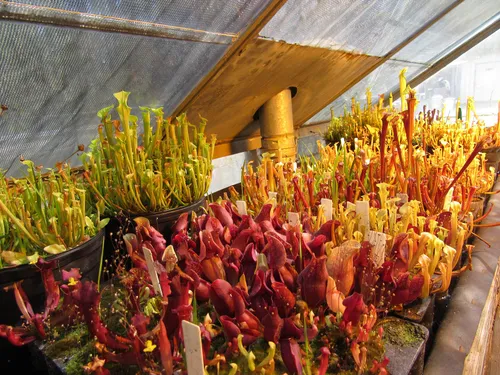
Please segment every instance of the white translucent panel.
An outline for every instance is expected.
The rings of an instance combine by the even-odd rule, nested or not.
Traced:
[[[486,24],[500,21],[500,0],[466,0],[432,26],[407,46],[397,53],[393,58],[401,60],[424,63],[431,63],[439,58],[443,54],[456,47],[456,44],[470,35]]]
[[[243,30],[265,7],[269,1],[263,0],[233,0],[229,1],[213,0],[164,0],[160,1],[140,0],[120,0],[114,1],[104,0],[18,0],[11,3],[17,3],[62,10],[100,15],[133,20],[157,23],[167,25],[216,32],[228,32],[237,33]]]
[[[318,122],[329,121],[331,117],[331,108],[336,115],[342,115],[344,108],[351,109],[352,97],[359,101],[362,105],[366,105],[366,89],[370,88],[372,95],[372,103],[376,102],[381,94],[387,95],[397,89],[399,85],[399,73],[403,68],[407,68],[406,78],[409,80],[414,77],[419,73],[423,71],[426,67],[422,65],[405,63],[389,60],[364,78],[350,89],[345,92],[339,97],[309,120],[307,123],[314,123]]]
[[[297,143],[297,154],[300,156],[310,156],[312,155],[319,156],[318,145],[318,140],[324,147],[325,142],[321,133],[316,132],[309,135],[298,138]]]
[[[466,101],[468,96],[474,96],[476,112],[487,125],[494,125],[498,118],[500,95],[500,31],[498,31],[471,49],[456,60],[432,76],[417,87],[419,102],[419,111],[425,105],[427,109],[435,108],[441,110],[445,107],[445,116],[455,119],[457,98],[460,98],[464,118],[466,109]]]
[[[354,51],[371,55],[382,56],[386,54],[399,44],[408,38],[427,22],[454,2],[453,0],[434,0],[430,1],[414,0],[388,0],[366,1],[340,0],[317,0],[313,1],[289,0],[263,29],[260,36],[303,45],[315,46],[339,50]]]
[[[17,175],[21,166],[17,158],[21,155],[45,166],[52,166],[58,161],[66,159],[76,150],[78,144],[86,144],[97,135],[97,110],[116,103],[113,93],[123,90],[131,91],[130,104],[137,112],[137,105],[152,106],[164,105],[166,115],[170,114],[223,55],[229,45],[222,45],[155,38],[24,23],[1,21],[0,26],[0,104],[7,105],[9,109],[0,117],[0,168],[9,169],[9,174]]]
[[[241,175],[242,167],[251,161],[258,162],[258,158],[257,151],[255,150],[231,155],[219,158],[213,160],[213,166],[214,166],[211,184],[209,190],[209,194],[215,193],[230,186],[238,184],[241,182]]]

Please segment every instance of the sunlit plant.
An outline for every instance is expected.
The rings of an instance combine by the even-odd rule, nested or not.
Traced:
[[[61,253],[87,241],[106,225],[107,220],[98,220],[104,207],[102,202],[95,207],[88,205],[85,190],[82,181],[76,176],[71,174],[69,165],[60,163],[55,169],[49,169],[47,174],[42,175],[41,167],[36,167],[32,161],[26,160],[22,162],[27,166],[27,177],[21,179],[7,178],[2,175],[0,179],[0,247],[1,261],[0,268],[28,263],[36,263],[38,257]]]
[[[90,151],[82,155],[85,171],[84,175],[91,189],[97,197],[104,200],[108,208],[114,211],[122,210],[132,214],[163,211],[188,205],[202,198],[208,190],[211,180],[213,155],[215,144],[215,135],[208,143],[204,134],[206,121],[202,118],[198,126],[191,125],[184,114],[173,120],[164,118],[163,108],[140,107],[142,114],[143,135],[139,136],[139,119],[132,114],[127,102],[130,93],[123,91],[115,94],[118,104],[116,111],[120,120],[112,118],[113,106],[102,109],[97,115],[102,119],[98,129],[99,137],[90,144]],[[157,127],[152,125],[152,114]]]

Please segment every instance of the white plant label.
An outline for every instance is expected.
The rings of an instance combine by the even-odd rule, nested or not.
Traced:
[[[236,202],[236,206],[239,214],[242,215],[247,215],[247,206],[246,201],[241,200],[237,200]]]
[[[452,186],[448,192],[445,197],[444,203],[443,205],[443,209],[447,211],[450,210],[450,206],[452,201],[454,189]]]
[[[367,201],[356,201],[355,205],[356,207],[356,214],[361,216],[360,217],[360,223],[359,221],[360,227],[365,227],[365,233],[370,230],[369,211],[369,202]]]
[[[294,212],[288,212],[288,215],[287,213],[289,223],[293,226],[300,224],[300,218],[298,213]]]
[[[384,263],[385,259],[386,239],[386,234],[381,232],[372,231],[368,231],[367,237],[367,241],[369,241],[373,246],[372,258],[376,266],[379,267]]]
[[[277,203],[277,194],[278,196],[277,192],[275,192],[269,191],[268,193],[269,199],[273,200],[272,201],[273,207],[276,207]]]
[[[356,212],[356,206],[355,204],[348,201],[347,204],[347,210],[351,211]]]
[[[324,198],[321,199],[321,204],[323,208],[325,216],[325,217],[327,221],[332,220],[332,216],[333,204],[332,200]]]
[[[143,251],[145,258],[148,270],[152,283],[153,287],[155,291],[158,295],[163,296],[158,277],[158,275],[155,268],[154,262],[151,251],[147,248],[143,246]]]
[[[341,145],[343,148],[345,144],[345,140],[342,136],[341,141]]]
[[[292,165],[293,172],[296,172],[297,168],[297,163],[295,162],[293,162]]]
[[[185,348],[187,371],[188,375],[200,375],[204,374],[203,356],[202,345],[200,327],[183,319],[182,326]]]
[[[404,204],[408,202],[408,194],[402,193],[397,193],[397,198],[399,198],[400,199],[400,203]]]

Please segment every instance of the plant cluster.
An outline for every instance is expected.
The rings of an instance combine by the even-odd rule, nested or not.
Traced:
[[[466,117],[464,121],[461,116],[460,99],[457,100],[456,121],[452,122],[447,118],[443,116],[439,116],[439,111],[433,110],[426,110],[424,105],[423,113],[419,113],[417,131],[419,137],[423,139],[430,150],[438,149],[446,146],[450,147],[454,150],[464,149],[470,151],[482,138],[487,137],[491,138],[490,146],[495,148],[500,146],[500,139],[498,133],[500,125],[489,127],[485,126],[484,122],[477,115],[473,98],[469,97],[466,104]]]
[[[100,229],[104,227],[109,219],[99,220],[103,208],[103,204],[98,204],[96,208],[89,207],[83,182],[71,173],[69,166],[61,163],[54,169],[49,169],[47,174],[42,175],[41,168],[36,167],[32,161],[26,160],[22,162],[27,166],[27,177],[23,179],[8,179],[0,175],[0,268],[4,267],[37,262],[39,256],[60,253],[79,245],[94,236]]]
[[[330,124],[323,135],[326,142],[331,145],[340,144],[347,141],[353,147],[356,139],[369,139],[376,138],[382,124],[382,113],[386,110],[383,106],[383,95],[380,96],[377,105],[372,106],[372,96],[371,92],[368,88],[366,92],[367,103],[362,110],[360,103],[353,98],[352,100],[351,113],[345,107],[343,117],[335,117],[332,109]]]
[[[130,92],[115,93],[119,104],[116,110],[120,120],[112,119],[113,106],[102,109],[98,114],[102,122],[98,128],[99,137],[90,144],[89,151],[81,155],[84,167],[83,174],[71,169],[67,163],[60,163],[42,175],[42,167],[36,167],[32,161],[22,161],[27,167],[26,178],[14,179],[0,175],[0,268],[28,263],[35,264],[39,256],[58,254],[84,243],[106,225],[109,219],[100,220],[101,215],[111,216],[115,212],[134,214],[162,211],[188,205],[202,198],[208,190],[211,181],[212,161],[215,144],[215,137],[208,143],[204,134],[206,121],[202,119],[198,127],[189,123],[184,114],[173,121],[164,118],[162,108],[141,107],[143,132],[141,140],[138,132],[140,120],[132,114],[127,102]],[[152,126],[151,113],[157,126]],[[83,151],[86,147],[79,145],[78,150]]]
[[[328,234],[334,222],[325,223],[320,232],[312,233],[281,221],[269,204],[255,217],[238,215],[234,206],[228,201],[210,204],[210,213],[193,219],[190,234],[187,214],[183,214],[175,225],[172,245],[167,247],[164,238],[143,218],[137,218],[136,234],[126,234],[124,238],[132,269],[119,268],[113,283],[99,291],[97,284],[81,280],[77,270],[64,271],[62,285],[54,281],[50,265],[40,259],[39,263],[47,293],[46,308],[44,314],[34,314],[19,284],[13,286],[26,323],[23,327],[0,326],[0,335],[18,346],[47,336],[48,326],[52,332],[64,324],[71,327],[85,323],[94,343],[97,354],[85,367],[89,373],[109,374],[115,364],[153,374],[185,371],[184,345],[181,322],[187,320],[199,325],[202,337],[203,356],[206,373],[231,374],[261,373],[318,374],[346,373],[369,374],[387,374],[382,338],[383,330],[377,323],[377,308],[365,298],[380,304],[374,296],[363,290],[361,274],[384,275],[384,286],[387,290],[386,303],[390,304],[390,289],[397,295],[396,304],[414,299],[422,283],[415,281],[402,285],[394,280],[401,277],[401,270],[385,266],[385,270],[374,265],[371,255],[371,245],[367,242],[357,243],[363,250],[354,256],[348,274],[352,277],[351,285],[326,253]],[[153,255],[162,293],[155,292],[143,252],[146,247]]]
[[[360,138],[353,150],[347,145],[319,146],[319,157],[303,157],[299,168],[295,171],[291,163],[274,163],[268,154],[256,169],[250,163],[242,173],[242,193],[230,190],[232,201],[245,200],[250,213],[254,214],[270,203],[276,206],[277,216],[286,221],[291,213],[298,214],[304,231],[319,231],[325,223],[325,214],[322,199],[330,199],[332,203],[332,225],[327,249],[331,250],[336,262],[342,263],[344,259],[339,249],[354,240],[360,243],[368,237],[370,231],[384,233],[386,238],[385,247],[377,256],[379,266],[389,261],[399,264],[396,268],[408,273],[408,279],[403,278],[403,284],[411,289],[411,282],[415,282],[416,297],[426,297],[433,293],[447,291],[452,277],[471,267],[469,263],[460,268],[461,252],[466,251],[470,262],[472,247],[465,245],[473,230],[488,213],[475,218],[472,212],[472,203],[477,195],[489,192],[495,179],[494,171],[487,168],[485,157],[480,151],[490,143],[488,138],[480,138],[471,148],[443,146],[430,155],[412,141],[416,128],[415,111],[416,99],[412,90],[408,90],[407,109],[400,113],[393,111],[382,115],[379,136],[367,142]],[[362,221],[355,204],[358,200],[368,202],[368,221]],[[382,310],[388,306],[380,302],[380,295],[373,300],[366,295],[364,299]],[[371,288],[384,279],[380,274],[376,281],[370,275],[365,283]],[[400,262],[392,258],[399,252],[404,260]],[[360,249],[345,252],[358,257]]]
[[[215,137],[208,143],[204,134],[206,121],[202,119],[198,127],[190,124],[184,114],[172,121],[164,118],[163,108],[155,108],[141,107],[143,131],[141,143],[139,133],[139,118],[131,114],[131,109],[128,105],[129,91],[114,94],[119,104],[116,110],[120,119],[113,119],[111,113],[113,106],[102,109],[98,114],[101,119],[99,127],[99,137],[92,142],[89,152],[82,155],[86,181],[96,196],[105,201],[109,209],[134,214],[163,211],[187,205],[202,198],[208,190],[211,181],[212,161],[215,144]],[[153,130],[151,114],[157,127]]]

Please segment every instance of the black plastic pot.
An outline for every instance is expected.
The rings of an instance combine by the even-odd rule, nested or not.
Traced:
[[[2,304],[0,311],[0,324],[4,324],[15,325],[20,319],[20,313],[14,298],[14,293],[10,290],[4,292],[4,288],[16,282],[23,281],[21,285],[26,293],[35,312],[38,313],[43,309],[45,298],[45,292],[40,273],[35,265],[27,264],[14,267],[5,268],[0,270],[0,296]],[[98,277],[102,245],[105,230],[101,230],[98,234],[86,242],[72,249],[59,254],[47,257],[46,261],[56,260],[57,267],[54,271],[56,280],[61,280],[62,276],[62,269],[68,270],[72,268],[79,268],[83,278],[96,281]]]
[[[472,213],[474,217],[474,219],[476,219],[482,216],[484,211],[485,203],[485,198],[482,196],[474,196],[471,203],[470,208],[469,208]]]
[[[199,200],[188,206],[178,208],[161,212],[150,213],[138,215],[133,215],[132,218],[139,217],[144,217],[148,219],[153,227],[163,234],[166,240],[169,241],[172,234],[172,228],[175,223],[182,214],[188,212],[190,218],[192,212],[200,213],[201,209],[205,202],[206,198],[204,197]]]
[[[495,172],[495,181],[498,174],[499,169],[500,157],[500,149],[496,148],[492,149],[487,149],[482,151],[485,152],[486,166],[487,168],[492,167],[494,168]]]
[[[172,227],[178,219],[182,213],[188,212],[190,218],[192,212],[201,213],[203,205],[205,204],[206,198],[204,197],[190,205],[174,209],[159,212],[130,215],[123,214],[119,217],[112,217],[106,228],[105,251],[105,258],[109,263],[112,259],[116,251],[122,247],[122,235],[128,233],[133,233],[135,228],[135,224],[132,219],[138,217],[144,217],[148,219],[153,227],[159,231],[169,243],[172,232]]]

